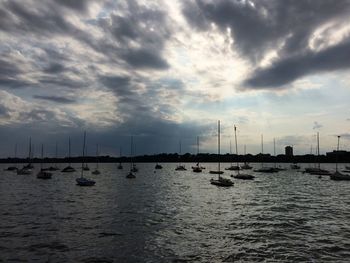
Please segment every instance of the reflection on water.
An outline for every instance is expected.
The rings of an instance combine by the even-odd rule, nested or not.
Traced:
[[[276,174],[254,174],[257,178],[253,181],[235,181],[235,186],[231,188],[219,188],[208,183],[211,177],[208,173],[210,169],[215,169],[216,164],[206,164],[207,168],[203,173],[194,173],[190,170],[186,171],[174,171],[176,164],[164,164],[162,170],[154,171],[154,164],[139,164],[140,169],[135,180],[125,179],[126,171],[118,170],[115,164],[101,164],[101,175],[92,175],[88,172],[90,178],[96,179],[96,186],[88,188],[75,186],[75,179],[78,174],[63,174],[57,171],[51,180],[44,181],[36,179],[34,175],[17,175],[11,172],[1,172],[0,195],[0,261],[75,262],[241,262],[268,261],[297,262],[301,261],[314,262],[347,262],[350,257],[350,182],[340,182],[330,181],[328,177],[319,178],[294,171],[283,171]],[[227,177],[235,172],[225,171]],[[186,164],[188,169],[193,164]]]

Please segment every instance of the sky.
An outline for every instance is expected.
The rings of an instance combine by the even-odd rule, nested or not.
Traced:
[[[350,76],[350,1],[316,0],[261,0],[257,1],[213,0],[180,1],[144,0],[111,1],[107,0],[10,0],[0,0],[0,157],[13,156],[16,143],[18,156],[27,156],[29,136],[33,141],[35,155],[39,154],[40,145],[44,143],[45,155],[52,156],[57,142],[60,156],[67,155],[69,136],[72,142],[72,155],[80,155],[82,150],[83,131],[87,132],[88,155],[94,155],[97,143],[101,154],[117,155],[130,153],[130,136],[134,138],[135,154],[178,153],[180,141],[182,152],[197,153],[196,139],[199,135],[200,152],[217,152],[217,121],[221,120],[221,147],[223,153],[230,151],[230,141],[234,143],[234,125],[237,125],[238,151],[243,154],[245,144],[247,152],[254,154],[261,152],[261,134],[264,139],[264,153],[273,153],[273,141],[275,137],[277,154],[284,153],[285,145],[293,145],[295,154],[305,154],[316,148],[316,133],[320,132],[320,153],[334,150],[337,143],[337,135],[341,135],[340,148],[350,151]]]

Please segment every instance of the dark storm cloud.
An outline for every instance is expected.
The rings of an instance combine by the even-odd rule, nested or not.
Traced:
[[[0,118],[3,117],[9,117],[9,109],[3,105],[0,104]]]
[[[246,80],[246,84],[256,88],[269,87],[273,88],[276,87],[280,87],[306,75],[317,72],[328,72],[343,69],[348,69],[350,66],[350,41],[346,42],[319,52],[307,52],[293,57],[280,60],[272,65],[272,66],[265,69],[257,70],[250,79]]]
[[[323,51],[313,53],[308,46],[308,42],[313,33],[318,27],[336,19],[346,21],[350,8],[350,2],[345,0],[341,1],[308,1],[304,0],[296,1],[289,0],[285,1],[222,1],[210,1],[199,0],[195,1],[183,1],[183,12],[188,22],[198,30],[208,30],[213,21],[224,33],[229,27],[234,41],[234,47],[254,63],[259,62],[267,51],[279,48],[278,57],[269,68],[258,69],[243,83],[253,88],[276,88],[291,82],[303,76],[319,72],[349,68],[350,64],[347,56],[349,48],[347,41]],[[340,57],[343,51],[344,57]]]
[[[77,11],[82,11],[80,12],[86,11],[88,6],[89,2],[93,2],[90,0],[54,0],[57,4],[62,5],[66,7],[70,8]]]
[[[148,68],[161,70],[169,67],[169,66],[165,58],[163,58],[162,53],[165,42],[171,35],[171,25],[167,18],[167,14],[163,11],[157,9],[141,6],[135,1],[128,1],[122,15],[111,14],[109,18],[104,18],[97,21],[97,24],[116,41],[117,41],[118,45],[113,47],[109,46],[106,50],[113,49],[111,50],[117,51],[117,55],[131,66],[135,68]],[[135,48],[136,43],[139,47]],[[96,43],[92,45],[96,47]]]
[[[63,34],[74,31],[74,27],[70,23],[66,22],[59,9],[52,2],[48,1],[45,3],[35,6],[28,2],[29,3],[24,4],[24,2],[12,1],[6,1],[1,8],[0,12],[5,14],[8,18],[6,25],[1,28],[6,31],[10,31],[13,33],[37,33],[41,35],[44,33],[49,34],[59,33]]]
[[[149,50],[140,49],[136,50],[129,49],[127,53],[121,56],[128,63],[134,67],[139,68],[146,68],[161,69],[165,69],[169,67],[168,63],[162,58],[158,52],[154,52]]]
[[[63,72],[65,70],[65,66],[59,63],[51,63],[49,66],[44,69],[44,72],[47,73],[55,74]]]
[[[37,99],[50,101],[63,104],[69,104],[74,103],[77,101],[71,98],[64,97],[58,96],[46,96],[38,95],[34,95],[33,98]]]

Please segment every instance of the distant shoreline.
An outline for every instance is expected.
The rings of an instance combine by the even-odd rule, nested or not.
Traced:
[[[261,154],[253,155],[249,154],[245,155],[225,154],[221,154],[219,158],[217,154],[204,154],[193,155],[188,153],[183,155],[173,154],[164,154],[136,156],[132,158],[132,162],[157,163],[174,163],[178,162],[191,163],[202,162],[200,163],[211,162],[218,162],[218,160],[223,163],[237,162],[242,163],[246,162],[251,163],[259,163],[263,162],[270,163],[327,163],[334,163],[338,160],[339,163],[350,163],[350,152],[344,151],[339,151],[337,156],[336,152],[335,151],[319,156],[313,154],[290,156],[282,155],[272,156],[269,154]],[[100,157],[90,156],[85,157],[77,156],[79,157],[49,158],[40,159],[35,157],[31,159],[27,158],[1,158],[0,163],[29,163],[27,162],[38,163],[42,162],[45,163],[80,163],[83,161],[86,163],[93,163],[97,162],[104,163],[126,163],[130,162],[130,157],[122,156],[124,157],[98,156]]]

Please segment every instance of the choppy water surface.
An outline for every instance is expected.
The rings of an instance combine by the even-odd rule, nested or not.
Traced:
[[[244,181],[236,180],[233,188],[219,188],[208,183],[212,176],[208,172],[216,164],[206,164],[207,169],[201,174],[194,173],[190,170],[182,172],[173,170],[177,164],[163,164],[163,170],[154,171],[154,164],[137,164],[140,169],[135,180],[125,179],[126,170],[117,170],[115,164],[102,164],[101,168],[102,174],[97,176],[86,173],[88,177],[96,179],[95,187],[79,187],[75,185],[75,179],[79,174],[64,174],[56,172],[51,180],[43,181],[34,176],[17,175],[11,172],[0,172],[0,261],[5,262],[165,262],[253,262],[257,261],[278,262],[349,262],[350,254],[350,182],[340,182],[330,181],[328,177],[319,178],[289,170],[273,174],[256,174],[255,181]],[[235,172],[225,171],[224,175],[228,176]],[[333,168],[333,165],[324,165],[324,168]],[[189,169],[192,164],[185,164]]]

